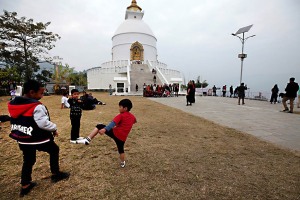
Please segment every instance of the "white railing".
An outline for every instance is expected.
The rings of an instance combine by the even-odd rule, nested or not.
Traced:
[[[161,68],[167,68],[167,64],[157,61],[148,61],[152,64],[150,65]]]
[[[152,72],[153,68],[153,67],[152,63],[148,60],[146,60],[146,63],[148,67],[150,72]]]
[[[165,84],[169,85],[169,83],[165,76],[164,75],[161,71],[160,68],[156,67],[155,68],[155,69],[157,73],[156,73],[160,79],[161,81],[162,79],[162,83]]]
[[[151,72],[153,68],[155,69],[157,73],[156,74],[158,77],[162,82],[162,84],[168,84],[169,86],[169,83],[165,76],[164,75],[161,71],[160,68],[154,65],[155,66],[151,65],[154,63],[154,64],[156,63],[157,65],[158,61],[157,62],[153,61],[147,61],[150,69],[151,69]]]
[[[245,98],[252,99],[262,100],[269,101],[271,97],[271,92],[259,91],[252,91],[248,88],[245,92]],[[223,94],[221,89],[219,91],[218,89],[216,93],[218,96],[222,96]],[[226,96],[230,96],[230,93],[227,89],[226,94]],[[278,100],[281,99],[278,95]]]
[[[128,88],[128,93],[132,92],[131,91],[131,82],[130,75],[131,67],[129,59],[128,61],[127,70],[127,74]]]
[[[116,61],[109,61],[101,64],[101,68],[105,68],[118,67],[127,67],[129,64],[129,60],[118,60]]]
[[[123,73],[127,72],[127,66],[120,67],[114,66],[116,67],[112,67],[106,68],[98,67],[92,68],[88,70],[87,71],[93,74],[94,73],[100,73],[98,72],[103,73]]]
[[[101,72],[102,73],[126,73],[127,71],[128,66],[130,66],[130,61],[128,60],[122,60],[118,61],[111,61],[103,63],[100,67],[95,67],[88,70],[86,71],[97,73]]]
[[[160,68],[159,68],[163,74],[168,75],[175,75],[176,77],[181,76],[181,73],[179,71],[170,69]]]

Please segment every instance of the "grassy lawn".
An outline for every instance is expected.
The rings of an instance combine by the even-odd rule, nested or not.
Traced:
[[[44,97],[41,101],[46,105],[50,113],[51,120],[58,125],[59,136],[56,141],[60,148],[60,166],[62,171],[69,171],[71,174],[70,179],[53,184],[50,179],[49,156],[43,152],[37,152],[37,160],[33,170],[33,180],[39,184],[23,199],[135,199],[139,200],[146,199],[186,199],[248,199],[300,199],[300,156],[289,151],[281,149],[271,144],[230,128],[223,127],[206,120],[163,105],[142,97],[130,97],[110,96],[106,93],[97,93],[92,94],[98,99],[103,101],[108,105],[98,105],[96,109],[91,111],[83,111],[81,122],[81,136],[87,136],[97,123],[109,123],[118,112],[118,102],[123,98],[128,98],[132,100],[133,106],[132,112],[136,117],[138,121],[134,126],[125,145],[126,161],[126,168],[120,168],[118,154],[115,143],[108,137],[99,135],[88,145],[70,144],[70,122],[68,109],[60,109],[60,96],[53,95]],[[16,142],[8,137],[10,122],[1,123],[0,146],[0,200],[17,199],[19,194],[22,159],[22,155]],[[8,97],[0,97],[0,114],[8,114],[7,107]]]

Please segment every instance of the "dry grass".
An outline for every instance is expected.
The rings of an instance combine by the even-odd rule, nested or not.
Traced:
[[[70,179],[53,184],[50,181],[49,158],[47,154],[39,151],[33,173],[33,179],[38,182],[38,186],[24,199],[147,199],[271,199],[300,199],[300,157],[292,152],[280,149],[275,146],[233,129],[223,127],[206,120],[163,105],[141,97],[129,97],[134,103],[132,113],[136,115],[138,122],[131,132],[125,146],[127,165],[123,170],[119,166],[118,154],[114,142],[106,136],[97,136],[89,146],[69,144],[70,130],[69,109],[60,110],[60,96],[48,96],[41,100],[49,109],[52,121],[58,125],[60,136],[55,140],[60,147],[60,162],[62,171],[71,171]],[[14,199],[18,198],[20,173],[22,164],[22,156],[17,143],[8,137],[9,123],[2,123],[0,146],[0,183],[1,199]],[[86,136],[98,122],[108,123],[117,113],[119,100],[125,97],[109,96],[105,93],[94,93],[95,97],[106,102],[106,106],[97,106],[96,110],[83,112],[81,123],[81,136]],[[6,101],[1,100],[0,114],[7,114]]]

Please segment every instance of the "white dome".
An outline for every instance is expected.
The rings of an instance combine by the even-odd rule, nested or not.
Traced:
[[[142,20],[134,19],[127,19],[119,26],[114,35],[113,38],[117,35],[121,34],[132,33],[140,33],[149,35],[155,38],[156,39],[152,31],[148,25]]]

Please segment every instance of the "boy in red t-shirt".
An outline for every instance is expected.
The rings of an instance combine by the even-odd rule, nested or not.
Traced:
[[[128,135],[132,128],[133,124],[137,122],[135,117],[134,115],[130,113],[130,111],[132,107],[132,102],[128,99],[124,99],[119,102],[119,112],[121,113],[114,117],[114,119],[106,126],[103,124],[97,124],[93,131],[91,132],[89,136],[83,139],[77,141],[78,144],[84,144],[88,145],[95,136],[99,133],[102,135],[105,134],[112,138],[115,142],[117,146],[119,154],[120,154],[121,166],[123,169],[125,166],[125,160],[124,145],[126,141]]]

